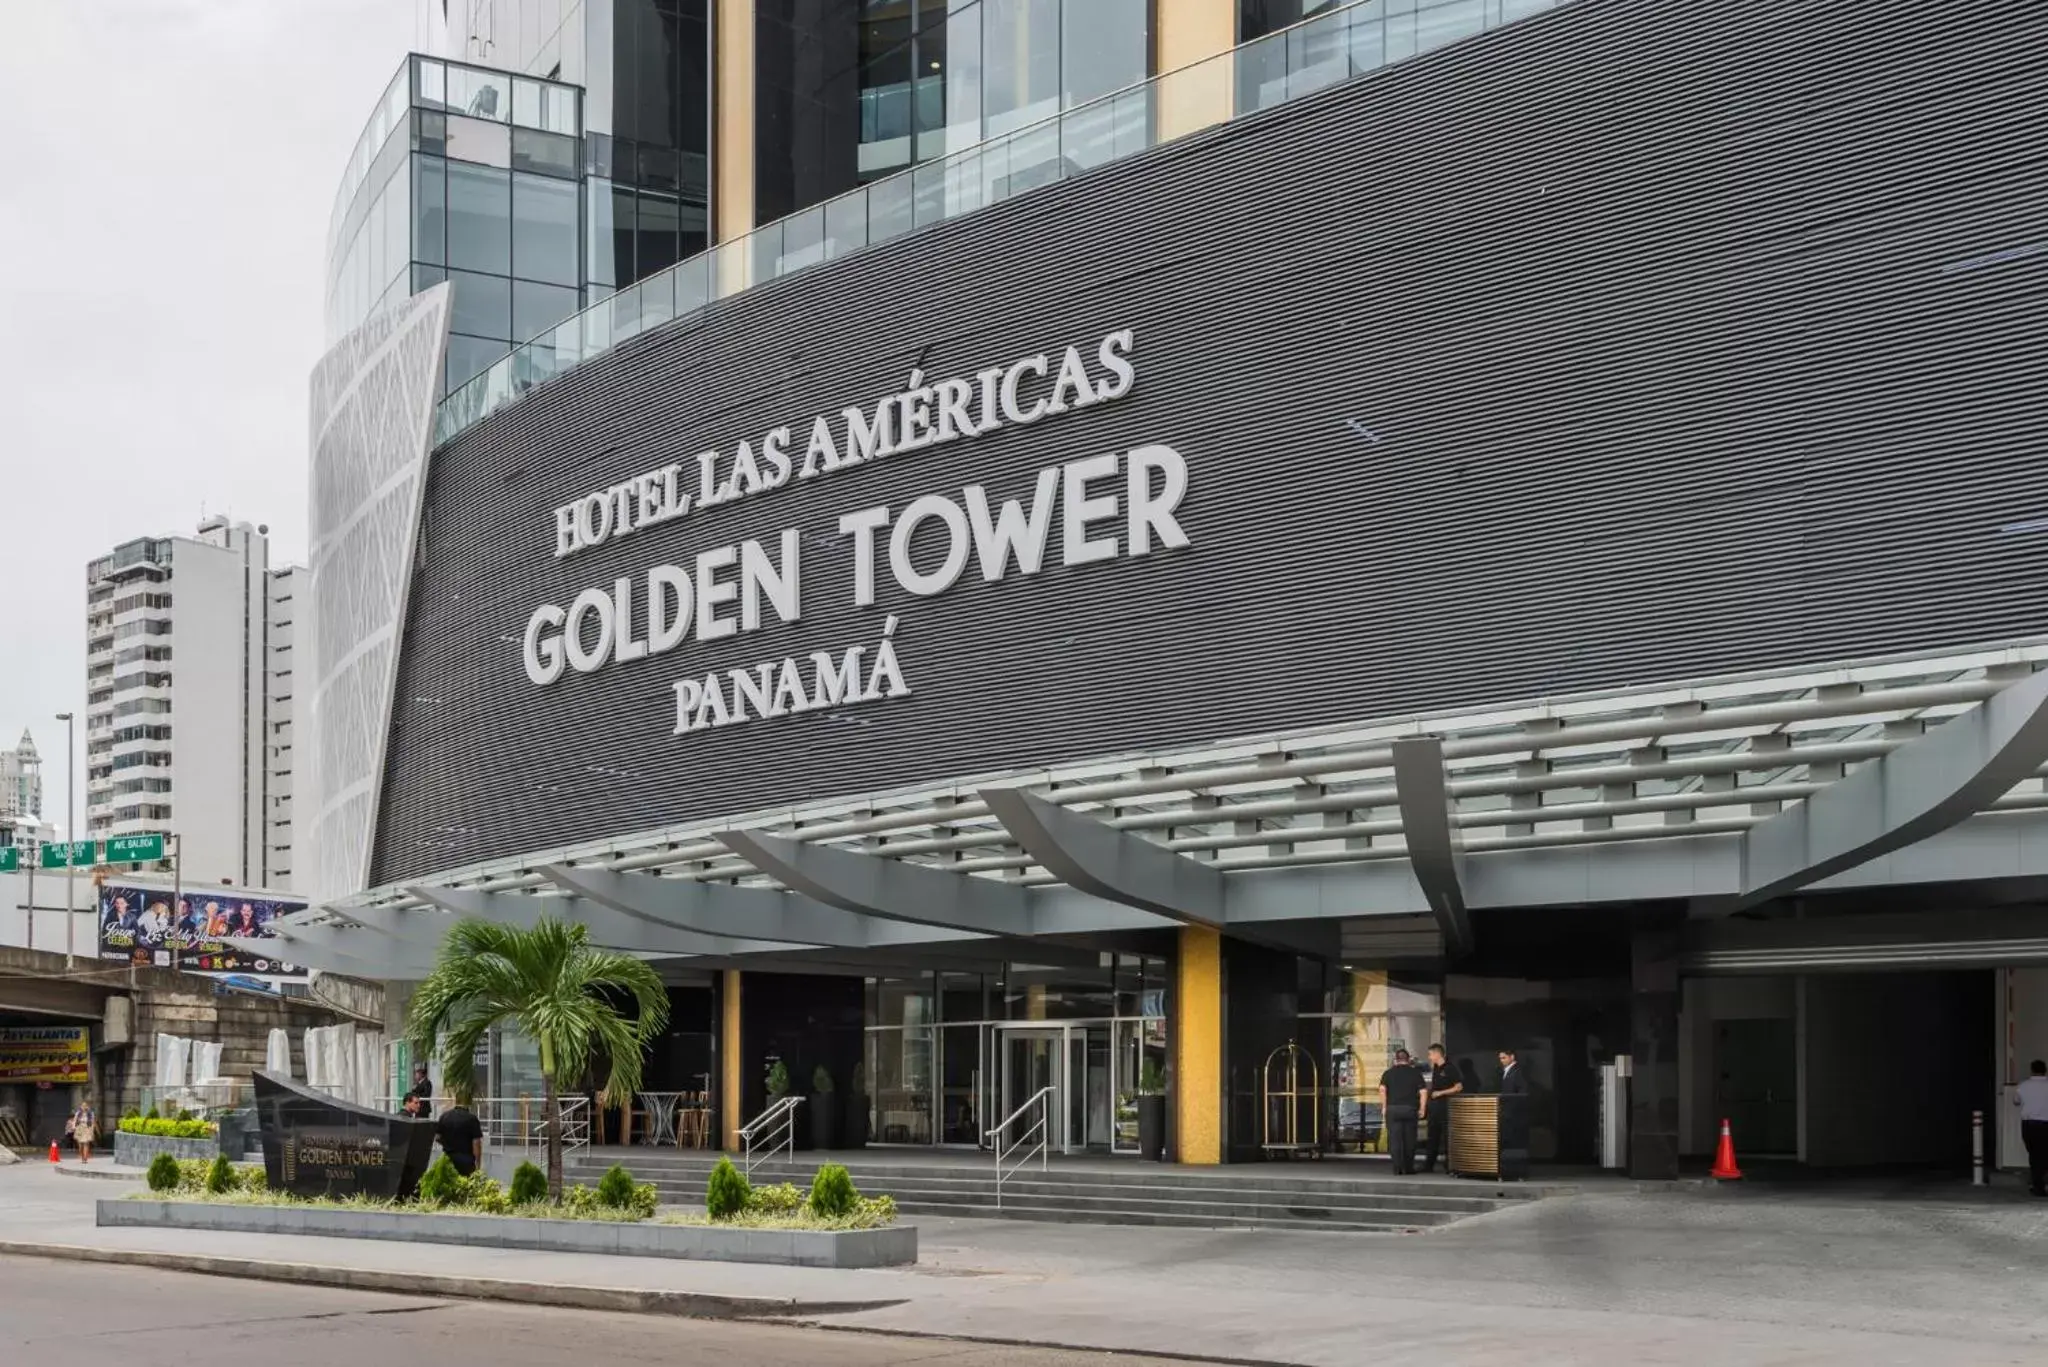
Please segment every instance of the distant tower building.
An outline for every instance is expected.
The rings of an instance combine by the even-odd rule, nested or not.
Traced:
[[[25,729],[15,750],[0,753],[0,847],[35,844],[41,828],[38,819],[42,809],[41,761],[30,733]]]

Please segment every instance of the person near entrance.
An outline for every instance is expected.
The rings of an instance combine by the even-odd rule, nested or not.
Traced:
[[[1431,1044],[1427,1051],[1427,1061],[1424,1067],[1424,1106],[1428,1126],[1421,1166],[1422,1173],[1433,1172],[1441,1153],[1447,1173],[1450,1161],[1448,1139],[1450,1123],[1449,1098],[1464,1092],[1462,1078],[1456,1066],[1449,1061],[1443,1045]]]
[[[1501,1069],[1500,1090],[1501,1095],[1515,1095],[1526,1096],[1529,1090],[1527,1080],[1519,1066],[1516,1052],[1512,1049],[1501,1049],[1498,1056]]]
[[[1401,1175],[1413,1174],[1420,1103],[1424,1086],[1422,1072],[1412,1064],[1408,1050],[1396,1049],[1393,1065],[1383,1073],[1379,1085],[1382,1114],[1394,1174]]]
[[[478,1170],[482,1162],[483,1134],[479,1119],[469,1108],[470,1097],[459,1090],[454,1097],[454,1104],[442,1112],[435,1123],[436,1139],[460,1176],[470,1176]]]
[[[433,1089],[427,1066],[423,1063],[414,1065],[412,1087],[402,1099],[401,1110],[403,1114],[422,1119],[431,1118]]]
[[[2021,1109],[2021,1137],[2028,1156],[2030,1191],[2036,1197],[2048,1196],[2048,1061],[2034,1059],[2030,1066],[2030,1076],[2015,1089],[2014,1104]]]

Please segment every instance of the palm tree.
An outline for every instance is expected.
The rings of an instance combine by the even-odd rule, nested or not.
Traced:
[[[408,1030],[415,1055],[425,1058],[439,1051],[444,1084],[458,1094],[470,1088],[475,1049],[492,1025],[509,1024],[538,1044],[544,1084],[548,1184],[551,1199],[560,1200],[563,1183],[559,1085],[579,1082],[590,1069],[595,1048],[602,1047],[610,1066],[600,1097],[605,1105],[628,1104],[640,1085],[644,1051],[666,1024],[669,1011],[665,986],[645,961],[590,945],[586,926],[545,917],[528,930],[472,919],[461,920],[448,933],[436,968],[417,990],[410,1007]],[[619,993],[633,998],[637,1015],[628,1020],[614,1004]]]

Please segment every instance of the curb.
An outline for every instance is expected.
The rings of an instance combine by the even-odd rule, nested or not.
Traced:
[[[103,1169],[94,1169],[88,1166],[73,1166],[55,1165],[54,1170],[58,1175],[79,1178],[127,1182],[140,1184],[146,1181],[146,1173],[140,1169],[118,1169],[110,1165]]]
[[[1306,1367],[1302,1364],[1279,1359],[1244,1358],[1169,1351],[1068,1343],[1050,1340],[956,1334],[861,1325],[811,1323],[804,1326],[824,1331],[888,1338],[901,1338],[1066,1352],[1144,1360],[1156,1359],[1180,1363],[1212,1364],[1216,1367]]]
[[[506,1301],[555,1307],[728,1320],[803,1318],[864,1312],[902,1305],[904,1297],[837,1302],[546,1283],[396,1272],[216,1256],[178,1254],[175,1271],[218,1276],[414,1296]],[[0,1255],[137,1266],[165,1271],[163,1252],[0,1240]]]

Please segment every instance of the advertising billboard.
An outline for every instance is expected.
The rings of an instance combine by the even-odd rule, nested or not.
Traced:
[[[89,1081],[89,1026],[0,1027],[0,1084],[59,1085],[84,1084]]]
[[[204,974],[304,978],[306,969],[277,957],[249,953],[226,942],[229,938],[261,940],[278,938],[272,922],[305,908],[307,904],[225,888],[196,888],[179,891],[108,882],[99,889],[99,958],[148,966],[173,967]]]

